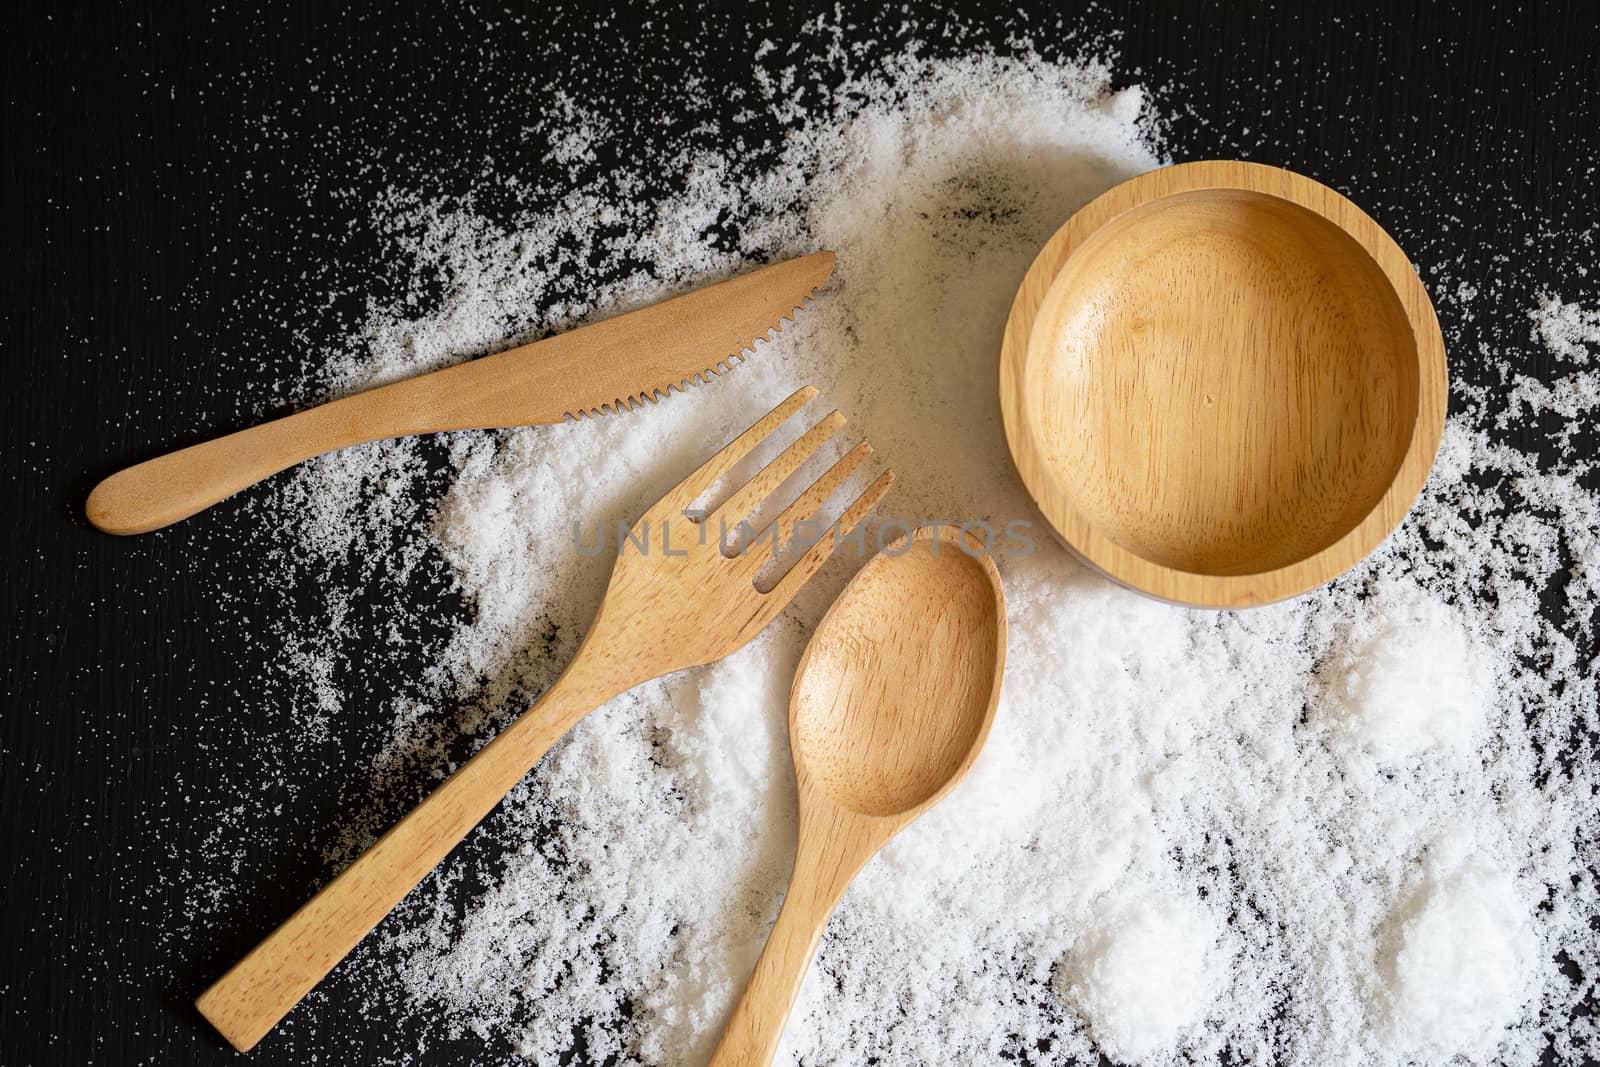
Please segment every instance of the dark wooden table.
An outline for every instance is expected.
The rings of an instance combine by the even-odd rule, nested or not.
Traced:
[[[476,13],[457,3],[363,15],[333,4],[286,4],[270,10],[129,6],[15,10],[5,29],[4,311],[0,318],[0,416],[9,533],[0,596],[6,614],[0,718],[0,820],[7,842],[0,941],[0,1064],[236,1062],[190,1005],[193,996],[328,874],[315,851],[286,844],[325,841],[341,822],[339,782],[260,782],[260,803],[281,810],[282,835],[245,847],[241,866],[201,870],[208,884],[237,884],[219,929],[175,934],[190,894],[208,891],[175,876],[209,855],[194,799],[253,780],[259,752],[295,744],[235,712],[273,696],[238,689],[267,674],[273,650],[239,621],[278,604],[252,577],[263,542],[236,510],[220,509],[160,535],[122,541],[89,529],[81,505],[92,482],[132,460],[256,420],[305,351],[340,334],[366,294],[402,283],[363,227],[362,199],[389,184],[453,196],[471,188],[487,154],[502,168],[538,164],[517,135],[522,112],[547,106],[555,72],[582,72],[667,134],[691,121],[662,90],[691,70],[733,84],[749,79],[760,41],[788,39],[811,14],[790,3],[701,8],[689,3],[626,11],[602,25],[581,9],[495,3]],[[1480,345],[1530,347],[1528,373],[1547,373],[1523,314],[1542,290],[1593,302],[1600,290],[1596,245],[1576,238],[1600,219],[1600,14],[1590,1],[1336,12],[1321,4],[1193,4],[1180,11],[1148,0],[1104,0],[1092,6],[1030,0],[1022,5],[962,3],[923,24],[962,27],[929,50],[961,51],[1028,33],[1050,54],[1067,29],[1114,43],[1117,80],[1152,85],[1169,115],[1174,158],[1244,157],[1293,167],[1343,190],[1377,218],[1420,265],[1446,265],[1429,286],[1481,285],[1473,317],[1441,307],[1457,380],[1488,383]],[[506,1048],[437,1040],[425,1060],[402,1059],[431,1024],[335,976],[303,1015],[252,1054],[255,1063],[501,1062]],[[899,7],[885,16],[854,10],[850,34],[884,55],[904,46]],[[337,725],[351,760],[374,751],[384,732],[352,710]]]

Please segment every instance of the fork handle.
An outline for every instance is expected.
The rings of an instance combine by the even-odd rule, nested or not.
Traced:
[[[585,655],[589,642],[543,698],[485,746],[198,998],[197,1008],[239,1052],[248,1051],[326,975],[477,825],[571,727],[593,709],[637,682],[617,688],[615,670],[603,655]]]

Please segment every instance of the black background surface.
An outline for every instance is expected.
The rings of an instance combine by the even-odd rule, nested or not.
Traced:
[[[6,612],[0,721],[0,821],[7,839],[0,946],[0,1063],[228,1063],[234,1056],[190,1007],[191,998],[328,874],[313,848],[341,823],[337,783],[261,784],[261,805],[282,815],[239,870],[210,873],[242,884],[207,937],[163,938],[163,917],[182,914],[191,887],[171,880],[173,854],[193,853],[210,828],[186,816],[186,800],[218,783],[248,781],[265,745],[277,759],[295,740],[233,715],[240,680],[261,676],[272,649],[239,631],[237,603],[273,608],[247,575],[261,539],[232,504],[158,535],[122,540],[95,533],[81,516],[87,488],[122,465],[274,414],[273,388],[374,293],[403,282],[354,218],[384,185],[459,195],[485,171],[537,166],[541,147],[522,144],[517,131],[558,73],[603,85],[633,138],[681,134],[671,89],[687,68],[730,86],[749,78],[758,43],[801,36],[808,13],[788,4],[705,9],[667,3],[600,19],[580,8],[500,5],[361,13],[327,4],[209,10],[136,4],[69,11],[25,6],[7,20],[3,191],[5,239],[0,409],[9,536],[0,594]],[[958,51],[1029,35],[1047,55],[1110,40],[1118,82],[1150,85],[1172,123],[1166,146],[1174,158],[1245,157],[1296,168],[1348,194],[1379,220],[1419,264],[1448,264],[1429,286],[1492,283],[1494,305],[1469,318],[1441,303],[1457,383],[1495,384],[1477,350],[1525,340],[1524,312],[1544,290],[1592,300],[1600,284],[1594,248],[1574,236],[1600,221],[1600,17],[1590,2],[1334,12],[1323,5],[1159,4],[1113,0],[1081,8],[1051,0],[1014,7],[967,4],[919,13],[920,37],[944,21],[963,30],[928,49]],[[337,976],[251,1057],[260,1064],[373,1062],[401,1058],[430,1024]],[[903,45],[900,12],[850,12],[846,36],[888,55]],[[509,1052],[474,1041],[436,1042],[422,1062],[498,1062]],[[348,755],[357,760],[382,733],[350,713]],[[1524,371],[1549,373],[1536,346]]]

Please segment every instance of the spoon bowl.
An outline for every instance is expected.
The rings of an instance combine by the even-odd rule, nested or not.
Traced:
[[[975,756],[991,720],[1003,642],[977,636],[1005,633],[998,586],[990,560],[969,555],[950,528],[940,528],[944,534],[937,546],[930,535],[911,539],[903,557],[881,556],[863,569],[820,624],[801,662],[791,696],[791,746],[801,788],[825,795],[834,805],[862,815],[889,816],[913,813],[933,802],[959,780]]]
[[[789,889],[772,933],[710,1063],[752,1066],[771,1062],[795,998],[832,911],[855,874],[890,838],[943,796],[968,772],[989,733],[1000,691],[1006,643],[1005,600],[998,573],[978,541],[949,526],[926,527],[886,548],[857,574],[819,624],[801,660],[791,695],[790,736],[799,789],[799,840]]]

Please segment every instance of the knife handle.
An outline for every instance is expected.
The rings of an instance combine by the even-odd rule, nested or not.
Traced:
[[[430,382],[425,375],[346,397],[139,463],[101,481],[90,493],[85,508],[88,521],[103,532],[125,535],[147,532],[184,519],[282,470],[317,455],[358,444],[428,430]]]

